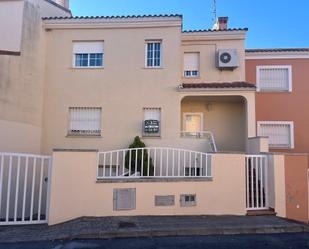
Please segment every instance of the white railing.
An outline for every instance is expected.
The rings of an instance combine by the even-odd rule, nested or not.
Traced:
[[[190,132],[186,131],[181,131],[181,137],[188,138],[205,139],[207,140],[213,152],[217,152],[217,149],[213,133],[209,131]]]
[[[245,158],[246,164],[245,162],[246,168],[246,204],[247,210],[264,210],[269,208],[268,199],[269,198],[268,193],[268,161],[266,155],[247,155]]]
[[[211,177],[211,156],[212,155],[200,152],[181,149],[157,147],[159,148],[132,148],[103,152],[98,152],[98,162],[97,179],[116,178],[163,178],[170,177],[168,178],[187,177]]]
[[[38,224],[47,222],[48,197],[49,187],[49,180],[48,178],[51,165],[51,157],[27,154],[5,153],[0,153],[0,225]]]

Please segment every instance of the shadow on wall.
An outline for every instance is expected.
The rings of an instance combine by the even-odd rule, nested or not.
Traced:
[[[183,131],[209,131],[213,133],[217,147],[219,151],[245,151],[246,147],[247,134],[246,109],[246,100],[240,96],[191,96],[183,98],[181,102],[181,123]]]

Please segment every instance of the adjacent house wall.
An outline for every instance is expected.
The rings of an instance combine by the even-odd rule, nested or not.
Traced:
[[[225,215],[229,214],[238,215],[243,215],[246,213],[245,192],[245,164],[244,155],[233,154],[215,154],[212,158],[212,170],[213,180],[209,181],[171,182],[163,182],[101,183],[96,182],[97,160],[97,152],[53,152],[53,160],[51,186],[51,195],[49,219],[49,225],[52,225],[83,216],[120,216],[143,215]],[[136,209],[129,211],[113,211],[113,190],[116,188],[136,188]],[[175,195],[175,205],[171,206],[155,206],[155,195]],[[190,207],[181,207],[179,202],[180,194],[196,194],[197,200],[197,205]]]
[[[42,116],[43,106],[43,91],[45,80],[44,76],[45,72],[45,41],[44,37],[45,33],[42,29],[42,16],[70,16],[70,12],[64,10],[44,0],[0,0],[0,32],[2,35],[0,41],[0,147],[0,151],[39,153],[41,152]]]
[[[246,59],[246,80],[249,82],[256,83],[256,66],[261,65],[292,65],[292,92],[257,92],[256,97],[256,121],[294,121],[294,135],[295,145],[294,149],[269,149],[274,152],[290,152],[309,153],[309,134],[308,130],[309,120],[309,116],[304,114],[303,110],[309,110],[309,104],[308,98],[309,86],[308,82],[309,76],[309,59],[271,59],[271,55],[269,55],[269,59]]]
[[[11,8],[10,15],[0,15],[4,20],[0,23],[6,25],[6,30],[2,33],[7,33],[12,27],[10,26],[11,20],[11,14],[19,16],[15,18],[22,20],[22,29],[14,29],[14,32],[21,32],[21,44],[19,49],[16,42],[13,49],[21,52],[21,56],[4,55],[0,55],[0,138],[0,151],[26,152],[35,153],[40,153],[41,128],[41,124],[43,105],[43,92],[45,65],[45,54],[44,39],[41,27],[41,17],[37,4],[27,1],[5,1],[0,4],[12,4]],[[14,40],[11,36],[10,41],[14,45]]]
[[[8,0],[6,1],[2,0],[0,3],[0,32],[1,36],[0,43],[0,51],[20,52],[21,46],[22,33],[24,1],[20,0]]]
[[[285,159],[284,155],[269,154],[268,159],[268,186],[269,202],[269,206],[274,209],[278,216],[282,217],[286,217],[286,199],[285,176]]]
[[[308,158],[307,154],[302,155],[300,154],[290,154],[285,156],[285,177],[286,199],[286,215],[288,218],[300,221],[307,223],[309,219],[308,214]]]
[[[65,8],[60,8],[63,6],[58,6],[54,4],[53,3],[54,0],[27,0],[30,1],[38,1],[40,5],[42,16],[43,17],[67,16],[71,16],[71,14],[70,10]]]

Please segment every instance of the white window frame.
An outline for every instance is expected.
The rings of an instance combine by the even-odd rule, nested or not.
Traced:
[[[187,78],[199,78],[200,77],[199,72],[199,70],[184,70],[184,77]],[[197,73],[197,75],[193,75],[192,73],[196,71]],[[190,75],[186,75],[186,72],[190,72]]]
[[[200,76],[200,52],[184,52],[183,57],[183,77],[186,78],[199,78]],[[184,62],[184,58],[185,54],[189,54],[191,53],[198,54],[198,66],[197,70],[185,70],[184,67],[185,67]],[[197,71],[197,75],[192,75],[192,72],[196,71]],[[190,72],[190,75],[188,76],[187,77],[186,72]]]
[[[72,44],[73,48],[72,46],[72,67],[76,69],[90,69],[92,68],[97,69],[104,68],[105,55],[104,46],[104,41],[100,40],[101,41],[89,41],[85,40],[87,41],[73,41]],[[89,43],[99,43],[99,42],[103,44],[102,59],[102,66],[90,66],[90,55],[93,54],[100,54],[98,53],[86,53],[88,52],[82,53],[74,53],[73,47],[74,49],[74,43],[84,43],[82,42]],[[76,66],[76,54],[88,54],[88,66]]]
[[[283,147],[269,146],[270,148],[279,149],[294,149],[295,145],[294,138],[294,122],[292,121],[258,121],[257,124],[257,130],[258,136],[261,132],[261,125],[265,124],[266,125],[289,125],[290,129],[290,146],[288,147]]]
[[[204,114],[201,112],[184,112],[183,115],[183,131],[186,132],[187,132],[186,129],[186,117],[190,115],[199,115],[201,118],[201,124],[200,122],[201,128],[202,130],[198,132],[202,132],[204,129]]]
[[[102,108],[100,107],[91,107],[75,106],[71,106],[67,108],[68,112],[68,121],[67,136],[70,137],[101,137],[102,133]],[[72,132],[70,122],[71,124],[71,120],[70,111],[76,109],[87,109],[87,108],[91,109],[95,109],[100,110],[100,129],[98,134],[92,133],[76,133]]]
[[[256,66],[256,82],[257,92],[292,92],[292,65],[258,65],[260,66]],[[268,89],[261,89],[260,86],[260,70],[262,69],[288,69],[289,79],[288,86],[289,84],[288,89],[284,90]]]
[[[164,68],[163,67],[163,41],[159,39],[157,40],[146,40],[145,43],[145,68],[156,69]],[[151,43],[160,43],[160,65],[158,66],[149,66],[147,65],[148,57],[148,44],[150,44]]]

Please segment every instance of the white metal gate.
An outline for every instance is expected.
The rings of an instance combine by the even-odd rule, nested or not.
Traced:
[[[268,191],[268,163],[266,155],[247,155],[245,161],[246,159],[246,206],[247,210],[265,210],[269,208],[268,200],[269,196]]]
[[[38,224],[47,222],[48,208],[49,179],[51,164],[51,156],[46,156],[11,153],[0,153],[0,225]]]

